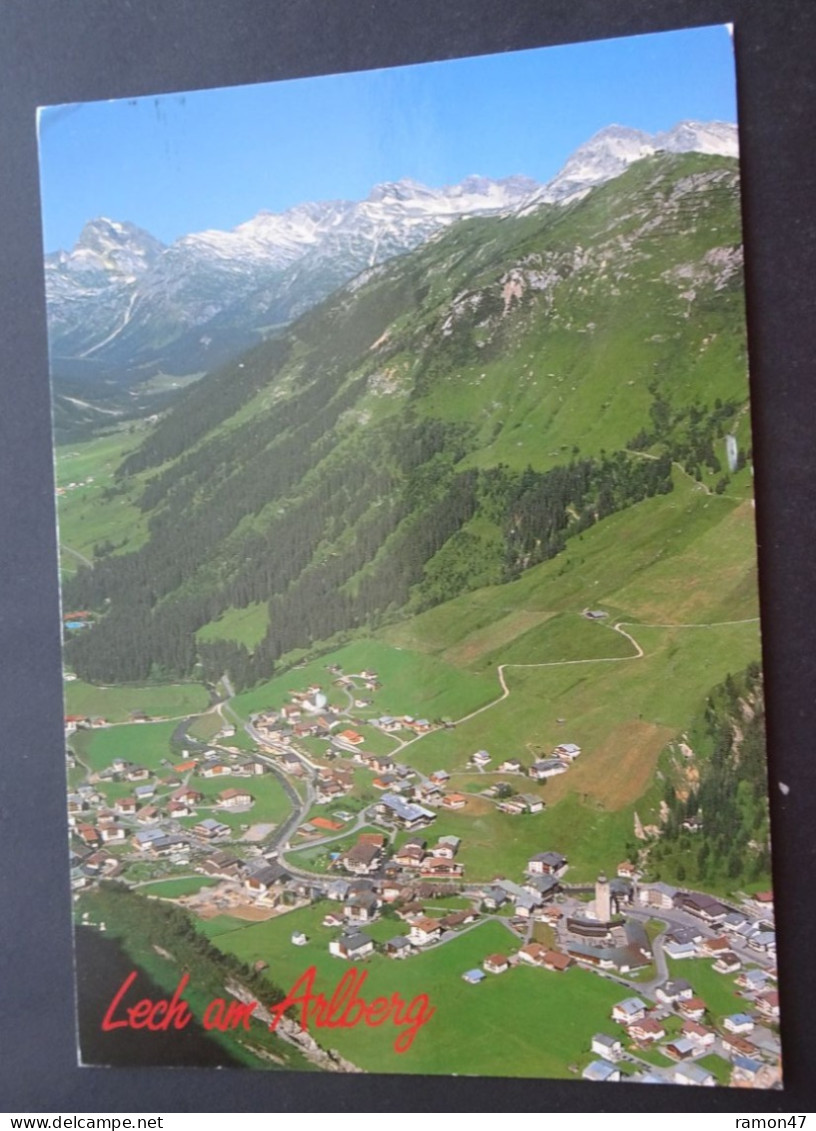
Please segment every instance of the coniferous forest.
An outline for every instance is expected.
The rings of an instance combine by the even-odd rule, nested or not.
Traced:
[[[764,696],[761,670],[757,662],[738,675],[730,675],[710,693],[702,713],[691,728],[700,767],[699,779],[689,784],[675,773],[668,778],[664,797],[668,812],[659,843],[649,851],[650,865],[659,873],[690,886],[697,885],[707,891],[713,883],[735,888],[741,883],[753,884],[770,875],[770,844]]]

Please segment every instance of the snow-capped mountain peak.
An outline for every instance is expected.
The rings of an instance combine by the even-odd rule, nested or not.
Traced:
[[[694,152],[717,154],[737,158],[739,151],[737,129],[734,124],[715,121],[704,123],[693,121],[683,121],[667,132],[656,134],[653,139],[654,150],[662,150],[675,153]]]
[[[649,135],[641,131],[612,124],[598,132],[573,153],[553,180],[548,183],[545,190],[550,200],[557,200],[613,178],[623,172],[630,164],[654,152]]]
[[[134,224],[101,217],[86,224],[73,250],[45,257],[50,349],[54,358],[88,358],[127,370],[161,365],[168,372],[194,372],[218,364],[258,339],[258,328],[289,322],[360,272],[416,247],[463,216],[527,213],[545,203],[570,202],[625,171],[630,164],[661,150],[678,154],[691,151],[737,155],[736,127],[726,123],[685,121],[656,136],[620,125],[607,125],[577,149],[546,186],[519,174],[496,180],[473,172],[458,183],[434,189],[407,177],[374,185],[365,200],[304,202],[279,213],[264,210],[227,232],[213,229],[186,235],[167,247]]]

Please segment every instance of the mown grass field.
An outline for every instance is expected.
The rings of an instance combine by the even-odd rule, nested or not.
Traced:
[[[247,926],[246,921],[238,918],[226,915],[220,915],[212,918],[204,919],[196,919],[196,926],[198,930],[208,938],[214,939],[218,935],[230,932]]]
[[[708,690],[731,670],[739,670],[758,655],[757,624],[751,623],[689,629],[656,629],[634,626],[629,629],[646,653],[645,657],[552,666],[509,667],[504,671],[510,696],[450,731],[436,731],[410,745],[410,762],[426,772],[440,766],[461,768],[474,751],[485,747],[497,763],[512,755],[530,763],[529,745],[546,752],[563,742],[575,742],[584,751],[568,773],[547,783],[548,793],[556,796],[586,774],[594,752],[610,740],[623,758],[634,735],[639,743],[651,734],[653,759],[670,733],[686,726]],[[493,699],[502,693],[497,679]]]
[[[398,745],[399,738],[398,734],[388,734],[373,726],[363,724],[354,726],[355,731],[363,737],[365,742],[359,748],[365,752],[382,755],[389,755],[393,754]],[[335,729],[335,735],[345,728],[339,727]],[[327,748],[327,744],[323,741],[323,755]],[[401,732],[407,737],[411,732]],[[365,714],[371,714],[367,710]]]
[[[586,803],[576,793],[569,793],[561,803],[536,814],[514,816],[498,811],[491,803],[479,798],[470,798],[465,809],[454,812],[440,811],[429,832],[431,839],[451,834],[463,839],[456,860],[465,866],[464,879],[471,882],[502,876],[519,880],[530,856],[542,851],[555,850],[564,854],[570,862],[569,881],[594,880],[600,870],[613,868],[622,858],[623,847],[632,830],[631,809],[609,812],[597,805]],[[396,843],[407,838],[404,833]]]
[[[540,663],[555,663],[577,660],[632,657],[635,653],[632,644],[621,634],[612,630],[606,621],[590,621],[576,610],[557,614],[516,637],[513,641],[485,653],[480,659],[485,665]]]
[[[218,734],[224,724],[220,715],[214,711],[195,717],[187,727],[186,733],[192,737],[204,742],[209,742]]]
[[[132,711],[142,711],[152,717],[167,717],[180,718],[198,713],[206,708],[209,700],[206,690],[200,684],[188,683],[135,687],[125,685],[100,687],[76,679],[64,683],[66,714],[82,715],[105,718],[111,722],[126,722]]]
[[[216,878],[200,877],[189,877],[159,881],[155,883],[147,883],[141,886],[139,890],[142,894],[169,899],[175,899],[198,892],[201,888],[213,886],[219,882]]]
[[[56,450],[56,485],[65,488],[69,483],[82,481],[92,476],[95,482],[108,486],[112,480],[114,471],[126,454],[138,446],[144,438],[144,432],[132,435],[124,431],[119,431],[89,440],[58,446]]]
[[[701,1058],[696,1062],[703,1068],[711,1072],[719,1085],[727,1086],[730,1082],[732,1070],[732,1065],[721,1057],[717,1055],[710,1055]]]
[[[734,975],[723,975],[713,970],[712,962],[704,959],[689,959],[677,960],[667,959],[671,977],[684,978],[693,986],[695,994],[705,1001],[710,1018],[717,1024],[721,1024],[723,1018],[732,1014],[746,1012],[746,1001],[737,994]]]
[[[555,614],[545,612],[521,609],[507,614],[492,623],[469,632],[462,640],[453,644],[442,652],[442,657],[455,666],[465,667],[470,665],[503,646],[515,642],[520,635],[526,635]],[[414,646],[419,650],[428,649],[428,642],[422,634],[413,634]],[[393,631],[395,641],[400,640],[400,630],[405,630],[405,626],[400,626]]]
[[[251,712],[282,706],[291,690],[305,689],[311,683],[320,684],[331,702],[344,707],[348,706],[348,695],[334,685],[335,676],[327,671],[327,665],[338,664],[347,676],[365,670],[375,670],[382,685],[376,692],[362,689],[352,695],[372,699],[372,707],[363,714],[410,714],[416,717],[457,717],[484,704],[494,697],[492,680],[463,672],[439,659],[390,646],[377,639],[356,642],[303,666],[291,670],[248,693],[237,696],[232,702],[233,709],[246,718]]]
[[[93,770],[98,771],[110,765],[115,757],[119,757],[158,772],[163,761],[178,761],[171,752],[170,739],[178,723],[172,722],[129,724],[91,731],[78,731],[71,738],[71,744],[80,756]]]
[[[243,644],[251,650],[265,636],[269,621],[267,604],[253,603],[242,609],[234,608],[227,609],[218,620],[205,625],[195,634],[198,641],[229,640]]]
[[[204,804],[217,804],[218,795],[228,789],[239,788],[250,793],[254,800],[252,807],[244,812],[232,812],[220,808],[216,811],[200,809],[195,816],[179,819],[184,826],[193,827],[205,816],[212,816],[236,830],[242,826],[260,823],[271,823],[277,825],[289,815],[291,807],[280,781],[272,774],[240,778],[230,776],[214,779],[204,778],[196,774],[189,779],[189,786],[203,794],[206,800]]]
[[[591,1034],[609,1026],[610,1007],[623,996],[621,988],[587,971],[572,969],[564,975],[520,967],[471,987],[462,980],[462,973],[481,964],[487,955],[517,950],[518,943],[511,932],[495,921],[487,921],[453,941],[401,962],[378,955],[358,966],[367,976],[362,992],[367,1000],[398,993],[408,1002],[426,993],[435,1012],[406,1053],[396,1053],[392,1045],[400,1031],[388,1022],[379,1029],[315,1030],[314,1036],[368,1071],[411,1073],[555,1077],[570,1076],[568,1065],[588,1062]],[[234,953],[244,962],[267,961],[269,979],[287,991],[309,966],[317,968],[315,988],[328,996],[349,965],[329,955],[328,942],[338,931],[320,926],[323,917],[333,906],[329,901],[260,923],[217,933],[217,921],[199,924],[219,949]],[[291,943],[292,931],[304,931],[310,942],[298,948]],[[402,923],[389,924],[388,938],[405,931]]]
[[[511,584],[473,591],[418,616],[382,630],[380,636],[393,645],[457,659],[479,672],[490,668],[502,652],[555,613],[577,614],[586,607],[609,610],[609,624],[621,619],[663,624],[703,623],[757,617],[755,518],[751,503],[706,493],[685,475],[675,471],[672,494],[649,499],[611,517],[567,543],[566,549],[554,559],[532,568]],[[587,630],[603,631],[603,625],[588,623],[563,636],[561,626],[549,641],[562,647]],[[549,642],[543,625],[540,643],[547,648]],[[537,657],[543,659],[575,658],[556,654]],[[535,633],[527,639],[535,644]]]

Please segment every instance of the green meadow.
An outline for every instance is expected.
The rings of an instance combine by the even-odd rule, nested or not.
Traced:
[[[708,623],[757,617],[755,526],[752,503],[707,494],[686,476],[676,472],[674,489],[670,495],[648,499],[614,515],[569,541],[561,555],[532,568],[510,584],[476,590],[419,615],[383,629],[379,635],[394,646],[429,653],[482,672],[505,659],[506,649],[512,648],[515,662],[538,662],[622,654],[620,643],[604,637],[609,625],[621,620],[658,624]],[[568,625],[562,620],[549,625],[556,613],[575,615],[586,607],[609,612],[607,622]]]
[[[217,803],[219,793],[232,788],[239,788],[250,793],[254,800],[252,807],[243,813],[220,809],[215,813],[205,813],[202,809],[194,816],[180,819],[180,823],[188,828],[196,825],[204,815],[214,815],[220,821],[238,830],[241,826],[259,823],[278,824],[287,817],[290,811],[290,803],[280,782],[275,775],[269,773],[242,779],[227,775],[216,779],[193,775],[188,782],[189,786],[204,795],[204,805]]]
[[[230,640],[243,645],[252,650],[263,638],[269,626],[268,607],[265,603],[252,603],[244,608],[228,608],[218,619],[202,627],[196,634],[198,641]]]
[[[715,971],[710,960],[700,959],[690,959],[676,960],[668,959],[670,977],[683,978],[693,986],[695,995],[705,1001],[710,1020],[719,1025],[725,1017],[735,1013],[746,1013],[746,1001],[737,994],[734,975],[722,975]]]
[[[110,765],[114,758],[119,757],[157,772],[161,770],[163,762],[178,761],[171,750],[170,739],[178,723],[172,722],[127,724],[90,731],[78,731],[69,740],[81,759],[87,763],[92,770],[99,771]]]
[[[410,714],[416,717],[457,717],[490,701],[494,696],[494,685],[492,679],[476,677],[436,658],[391,646],[375,638],[355,642],[303,666],[299,666],[247,693],[238,696],[231,702],[234,709],[245,718],[251,713],[283,705],[290,690],[302,690],[312,683],[319,684],[329,696],[329,702],[347,707],[348,695],[333,684],[335,676],[326,670],[328,665],[337,664],[347,676],[367,670],[376,672],[382,687],[374,692],[362,688],[351,695],[372,699],[370,714]]]
[[[141,711],[152,717],[167,717],[180,718],[195,714],[205,709],[209,701],[206,689],[199,684],[189,683],[135,687],[124,685],[101,687],[86,683],[80,680],[65,681],[64,688],[66,713],[70,714],[104,718],[111,722],[127,722],[132,711]]]
[[[223,725],[223,720],[217,712],[213,711],[198,716],[190,722],[186,729],[186,733],[191,737],[206,743],[212,741],[220,731]]]
[[[154,883],[148,882],[141,885],[139,889],[142,894],[168,899],[177,899],[183,896],[194,894],[202,888],[213,886],[219,881],[215,878],[203,877],[185,877],[177,879],[161,880]]]
[[[126,454],[136,447],[145,436],[143,430],[136,433],[116,432],[87,441],[59,447],[56,451],[55,472],[57,487],[66,491],[58,499],[59,534],[61,547],[67,547],[92,560],[96,545],[109,541],[122,551],[135,549],[145,541],[148,533],[146,517],[134,502],[138,492],[138,484],[131,485],[126,493],[108,494],[106,490],[114,486],[114,472]],[[76,556],[61,550],[61,566],[67,572],[75,572],[78,564]]]
[[[594,880],[600,871],[614,868],[623,857],[623,847],[632,830],[632,809],[628,807],[615,812],[607,812],[599,805],[585,802],[578,794],[571,792],[558,804],[539,813],[514,816],[498,811],[492,804],[480,798],[470,800],[464,810],[450,812],[440,810],[428,834],[432,839],[450,834],[463,838],[456,859],[465,866],[464,879],[471,882],[502,876],[514,879],[520,878],[530,857],[541,851],[556,850],[564,854],[570,862],[569,881]],[[409,834],[402,834],[396,841],[400,845]]]
[[[395,1051],[394,1042],[401,1030],[387,1022],[380,1028],[337,1029],[313,1035],[367,1071],[444,1074],[569,1077],[569,1065],[588,1060],[591,1034],[608,1026],[612,1005],[626,995],[622,988],[589,972],[574,968],[562,975],[520,966],[500,976],[489,975],[479,986],[465,983],[461,976],[493,953],[507,954],[518,949],[518,938],[499,922],[487,921],[455,940],[400,962],[378,954],[354,967],[367,975],[361,991],[367,1001],[399,993],[408,1004],[424,993],[435,1011],[404,1054]],[[200,925],[219,949],[232,953],[245,962],[267,961],[269,979],[287,991],[310,966],[316,967],[315,990],[328,996],[350,965],[329,955],[327,942],[339,932],[321,926],[321,919],[334,905],[328,901],[256,924],[218,932],[216,921]],[[290,935],[302,930],[309,940],[306,946],[293,946]],[[394,922],[385,937],[404,933],[404,925]],[[439,1048],[446,1049],[445,1064],[440,1064]]]

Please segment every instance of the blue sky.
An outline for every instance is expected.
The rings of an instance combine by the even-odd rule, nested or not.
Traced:
[[[277,212],[305,200],[363,199],[375,183],[409,177],[434,187],[455,183],[471,172],[497,178],[519,173],[547,182],[576,147],[605,125],[616,123],[656,133],[684,119],[736,121],[733,51],[728,29],[718,26],[357,73],[196,92],[49,107],[40,111],[39,132],[45,250],[73,247],[85,222],[99,216],[131,221],[165,242],[205,228],[230,229],[264,209]]]

